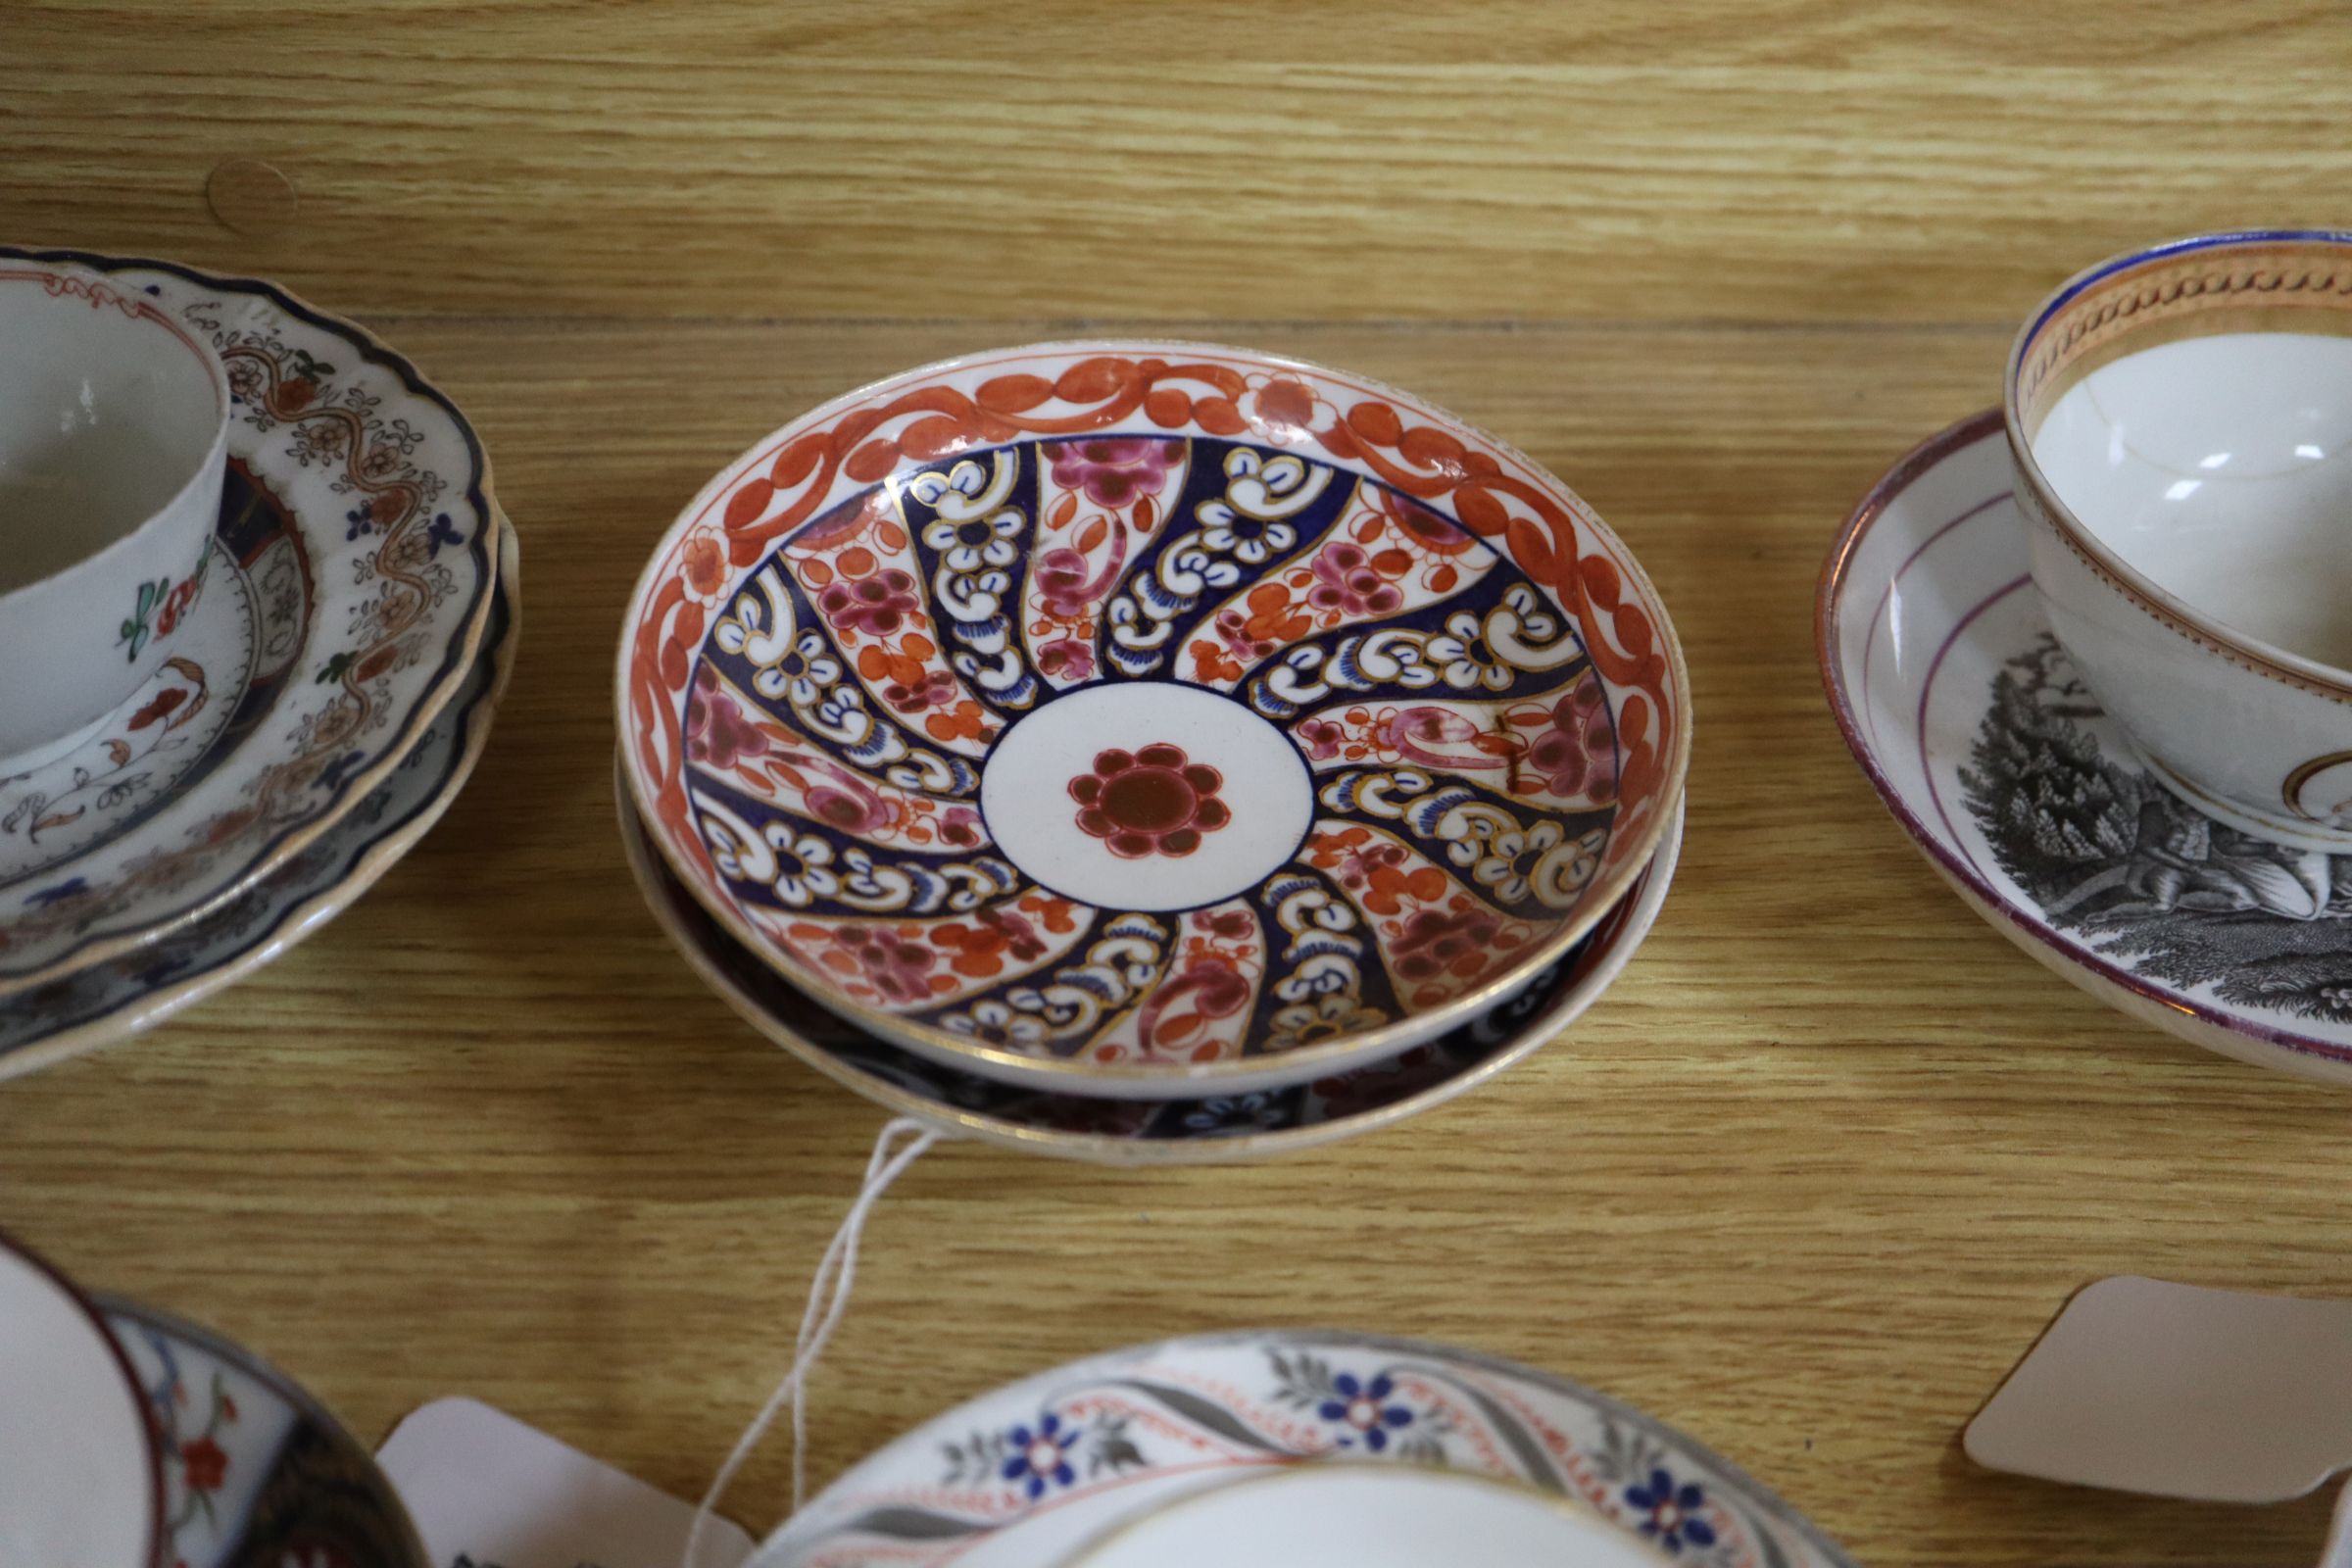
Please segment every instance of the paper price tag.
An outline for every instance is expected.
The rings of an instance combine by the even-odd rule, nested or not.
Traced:
[[[681,1568],[693,1510],[688,1504],[477,1400],[452,1397],[427,1404],[403,1420],[377,1455],[413,1517],[433,1568]],[[715,1517],[706,1526],[694,1568],[740,1568],[755,1544],[742,1527]]]

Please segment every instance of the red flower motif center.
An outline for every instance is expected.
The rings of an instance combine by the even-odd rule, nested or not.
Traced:
[[[1098,754],[1091,771],[1070,780],[1067,793],[1081,806],[1076,824],[1089,835],[1105,840],[1113,855],[1133,858],[1156,854],[1179,858],[1198,850],[1203,834],[1219,829],[1232,819],[1230,810],[1217,796],[1224,780],[1215,767],[1191,762],[1182,747],[1157,742],[1133,753],[1114,748]]]

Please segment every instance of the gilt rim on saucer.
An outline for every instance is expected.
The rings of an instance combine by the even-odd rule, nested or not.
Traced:
[[[1397,415],[1412,421],[1400,444],[1422,435],[1452,445],[1452,459],[1411,459],[1437,487],[1420,501],[1461,489],[1493,508],[1492,529],[1475,535],[1548,595],[1566,594],[1554,601],[1590,654],[1596,622],[1606,622],[1608,656],[1642,663],[1642,682],[1611,678],[1605,690],[1629,695],[1611,720],[1641,723],[1639,786],[1611,800],[1616,814],[1599,869],[1567,919],[1451,999],[1380,1025],[1283,1052],[1284,1074],[1305,1078],[1402,1050],[1491,1006],[1571,948],[1617,903],[1654,854],[1682,798],[1690,748],[1690,698],[1683,652],[1662,599],[1632,552],[1561,480],[1506,443],[1410,394],[1361,376],[1260,351],[1176,340],[1114,338],[1036,343],[945,359],[883,378],[830,400],[755,443],[709,481],[661,536],[628,600],[615,665],[615,708],[626,785],[665,862],[704,907],[760,959],[836,1011],[898,1045],[1004,1080],[1076,1088],[1113,1081],[1201,1089],[1267,1071],[1267,1056],[1244,1054],[1200,1063],[1105,1062],[1005,1050],[845,996],[819,967],[792,959],[746,918],[715,872],[700,836],[663,817],[684,817],[684,744],[660,666],[674,653],[690,668],[705,617],[695,605],[695,638],[666,627],[680,606],[652,603],[686,540],[709,515],[755,484],[769,492],[761,474],[822,434],[859,443],[883,427],[871,403],[977,370],[1103,364],[1153,376],[1197,368],[1294,379],[1351,399],[1348,420],[1373,404],[1377,447],[1398,446]],[[780,540],[831,514],[824,509],[906,469],[895,456],[891,468],[845,491],[842,468],[817,469],[808,517],[759,538],[755,552],[728,564],[719,605],[734,601],[748,584],[738,579]],[[1143,404],[1119,412],[1106,400],[1098,426],[1056,416],[1032,421],[1014,441],[1076,435],[1186,437],[1197,433],[1190,414],[1165,427],[1144,423]],[[1345,473],[1379,479],[1378,469],[1320,444],[1322,434],[1370,440],[1341,417],[1322,429],[1242,415],[1241,437],[1278,445],[1302,441],[1315,459]],[[1558,513],[1557,536],[1512,515],[1482,485],[1495,475]],[[1581,615],[1576,608],[1590,590],[1616,608]],[[892,419],[933,411],[909,399],[888,411]],[[1568,539],[1574,570],[1551,550],[1559,537]]]
[[[1130,1167],[1237,1163],[1317,1148],[1389,1127],[1467,1094],[1556,1041],[1614,984],[1650,934],[1672,887],[1684,842],[1684,805],[1679,803],[1668,832],[1634,887],[1591,933],[1594,948],[1568,958],[1557,989],[1538,1010],[1514,1022],[1511,1041],[1442,1078],[1370,1109],[1294,1127],[1200,1138],[1152,1138],[1052,1128],[1019,1122],[925,1097],[850,1062],[789,1026],[741,987],[671,906],[666,891],[678,882],[657,855],[615,762],[614,794],[624,856],[649,913],[701,980],[751,1027],[840,1086],[895,1113],[1014,1150],[1100,1165]],[[1043,1092],[1073,1102],[1091,1100],[1083,1092],[1059,1088]],[[707,916],[696,901],[686,900],[684,917]],[[1178,1108],[1190,1102],[1116,1102]],[[731,935],[717,927],[712,939],[732,943]],[[1351,1070],[1379,1071],[1377,1061]]]
[[[17,969],[0,968],[0,999],[109,957],[137,949],[229,903],[331,827],[411,753],[417,736],[447,703],[473,665],[496,594],[496,538],[502,524],[488,454],[464,414],[402,354],[364,327],[312,305],[267,279],[213,272],[168,261],[68,249],[0,246],[0,259],[78,266],[122,282],[146,282],[151,292],[168,283],[259,303],[303,327],[348,344],[374,373],[391,376],[405,394],[431,409],[466,466],[463,486],[450,488],[480,522],[461,547],[468,566],[467,601],[437,622],[442,640],[422,656],[430,669],[384,734],[356,745],[357,763],[322,775],[310,787],[322,790],[321,801],[265,828],[259,843],[223,856],[220,870],[200,870],[180,892],[126,892],[122,909],[95,914],[50,956]],[[105,853],[117,840],[98,842],[53,869],[68,874],[80,857]],[[264,744],[259,730],[240,744]],[[168,806],[149,822],[170,820]],[[297,657],[313,651],[307,640]]]

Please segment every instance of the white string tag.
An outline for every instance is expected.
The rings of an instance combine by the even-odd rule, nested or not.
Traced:
[[[873,1205],[906,1168],[945,1134],[909,1116],[889,1121],[878,1134],[860,1190],[816,1266],[797,1340],[793,1364],[720,1468],[695,1511],[682,1557],[683,1568],[695,1568],[702,1535],[725,1490],[786,1406],[791,1407],[794,1513],[804,1504],[806,1490],[806,1383],[846,1310],[854,1281],[859,1240]]]

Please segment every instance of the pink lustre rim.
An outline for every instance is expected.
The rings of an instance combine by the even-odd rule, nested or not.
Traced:
[[[1515,450],[1400,392],[1296,361],[1208,345],[1116,340],[1036,345],[942,362],[872,384],[787,424],[720,472],[666,531],[630,599],[616,665],[616,705],[627,786],[672,870],[720,924],[788,978],[890,1038],[1020,1075],[1204,1084],[1267,1070],[1274,1037],[1286,1071],[1395,1049],[1490,1005],[1576,942],[1620,899],[1654,852],[1680,801],[1690,743],[1687,676],[1669,616],[1636,560],[1572,492]],[[1479,751],[1509,782],[1485,791],[1426,755],[1408,789],[1497,825],[1446,872],[1398,836],[1368,830],[1384,883],[1400,877],[1463,931],[1396,903],[1363,918],[1387,1006],[1299,992],[1313,1028],[1250,1022],[1274,998],[1272,924],[1218,915],[1287,868],[1306,868],[1351,923],[1364,881],[1307,863],[1361,727],[1401,677],[1440,710],[1412,740]],[[712,772],[748,755],[894,728],[895,739],[846,741],[817,783],[762,762],[803,822],[858,836],[858,803],[884,777],[906,788],[889,807],[918,844],[1006,868],[922,893],[967,964],[900,966],[889,929],[906,904],[833,927],[744,901],[729,882],[775,889],[788,909],[872,892],[911,864],[750,824],[746,796]],[[1215,957],[1259,991],[1202,976],[1178,1023],[1203,1046],[1175,1058],[1152,1049],[1154,996],[1103,983],[1066,1051],[994,1033],[1001,1005],[938,1023],[910,1015],[980,994],[955,975],[1054,983],[1095,947],[1136,936],[1074,866],[1156,878],[1141,906],[1180,928],[1141,960],[1162,993],[1193,957]],[[1051,875],[1026,873],[1007,816],[1059,811]],[[974,763],[998,751],[1024,747],[1022,801],[988,792]],[[1207,500],[1169,526],[1191,476]],[[1542,899],[1545,919],[1512,915],[1520,897]],[[1509,858],[1490,854],[1515,805]],[[1431,948],[1401,964],[1396,942]]]
[[[1837,533],[1818,580],[1815,611],[1816,657],[1829,708],[1843,740],[1873,791],[1928,862],[1985,913],[2050,955],[2123,992],[2240,1037],[2324,1060],[2352,1060],[2352,1054],[2340,1045],[2289,1030],[2159,987],[2029,914],[2012,896],[1998,889],[1970,858],[1953,852],[1906,802],[1862,733],[1854,696],[1841,673],[1843,648],[1837,613],[1849,583],[1848,572],[1860,545],[1892,501],[1949,459],[2003,433],[2003,409],[1991,408],[1958,421],[1920,442],[1872,486]],[[1948,530],[1975,518],[1984,509],[1978,506],[1944,523],[1895,569],[1896,577]]]
[[[2255,673],[2330,701],[2352,704],[2352,673],[2233,629],[2164,589],[2101,541],[2059,497],[2034,454],[2032,438],[2062,392],[2088,372],[2124,354],[2220,330],[2299,330],[2352,336],[2352,232],[2314,229],[2230,231],[2199,235],[2133,249],[2087,268],[2054,290],[2031,315],[2013,343],[2004,373],[2001,415],[2011,458],[2023,481],[2020,499],[2087,568],[2165,628]]]

